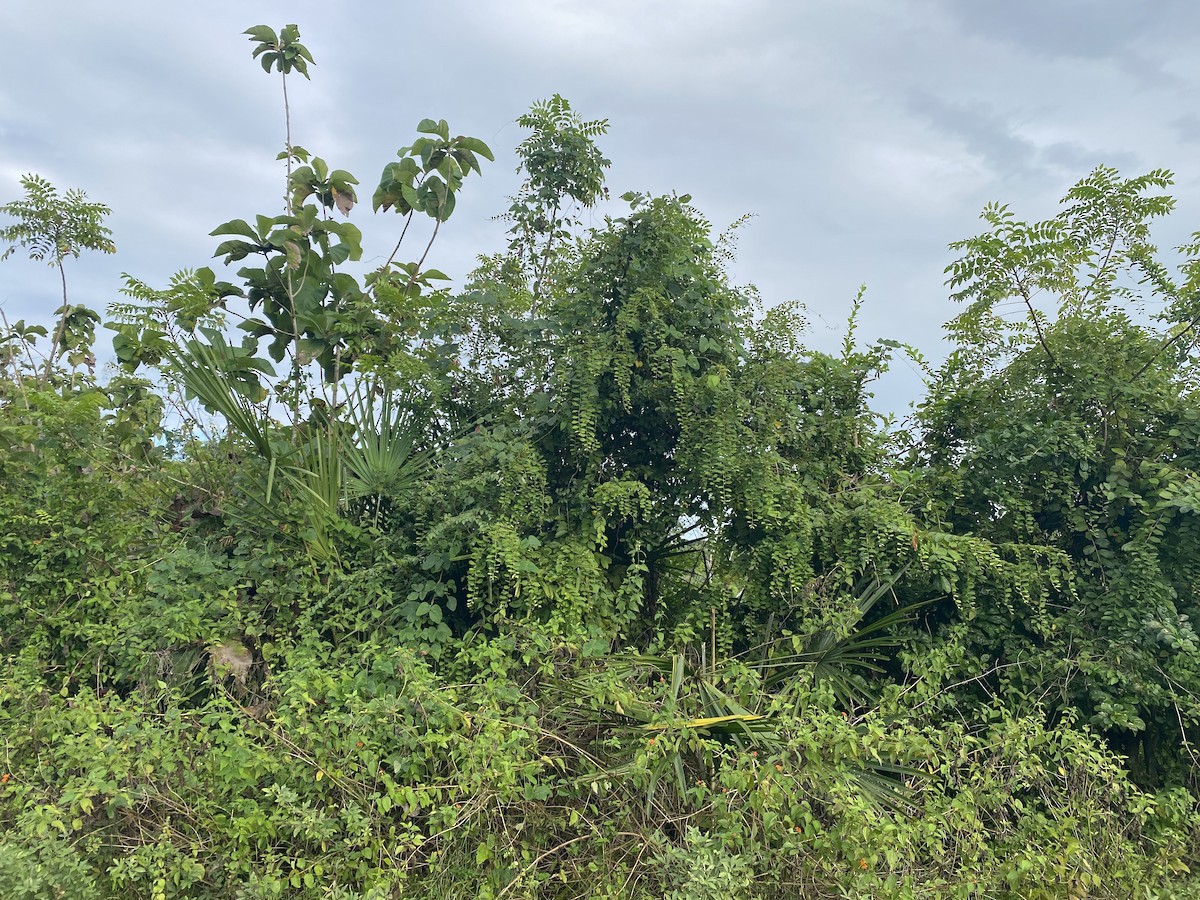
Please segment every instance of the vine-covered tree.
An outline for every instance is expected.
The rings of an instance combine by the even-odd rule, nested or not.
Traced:
[[[977,604],[964,631],[967,651],[991,667],[980,685],[991,685],[1016,706],[1078,712],[1126,753],[1139,776],[1153,783],[1163,776],[1163,766],[1190,769],[1200,714],[1200,642],[1193,627],[1200,610],[1200,560],[1194,553],[1200,525],[1200,410],[1197,406],[1196,329],[1200,313],[1200,243],[1184,246],[1178,277],[1173,277],[1150,241],[1151,221],[1171,211],[1170,173],[1158,171],[1130,179],[1102,167],[1067,192],[1060,214],[1044,222],[1024,223],[1003,206],[986,209],[987,233],[954,245],[963,255],[948,270],[956,298],[969,306],[948,328],[957,345],[935,380],[919,415],[920,439],[914,457],[927,516],[951,531],[981,536],[1001,547],[1054,556],[1039,565],[1059,572],[1051,591]]]

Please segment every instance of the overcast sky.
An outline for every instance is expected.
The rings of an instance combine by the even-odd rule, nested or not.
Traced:
[[[118,296],[123,271],[160,286],[177,269],[213,264],[211,229],[228,219],[275,211],[281,202],[283,123],[278,76],[267,77],[251,58],[245,27],[295,22],[316,60],[311,82],[289,80],[294,141],[359,177],[364,199],[421,117],[447,118],[453,131],[483,138],[498,155],[481,180],[469,183],[430,260],[451,275],[465,275],[477,254],[501,249],[505,227],[493,219],[518,186],[512,149],[523,134],[513,121],[534,101],[560,92],[586,117],[611,121],[602,149],[613,162],[608,183],[615,196],[627,190],[688,193],[719,230],[748,212],[733,276],[757,284],[766,303],[800,299],[810,309],[812,346],[835,346],[859,283],[869,286],[860,334],[909,341],[938,356],[942,324],[956,312],[943,284],[949,242],[978,232],[978,213],[989,200],[1007,201],[1023,219],[1048,216],[1069,186],[1101,163],[1131,176],[1159,166],[1175,170],[1179,209],[1157,234],[1164,247],[1177,244],[1200,225],[1200,53],[1200,4],[1187,0],[1142,4],[1121,0],[461,0],[391,3],[99,2],[4,0],[0,7],[0,203],[19,197],[19,176],[34,172],[110,206],[117,255],[69,262],[73,299],[101,309]],[[49,319],[59,301],[52,271],[13,257],[0,265],[0,303],[9,319]],[[365,232],[366,258],[383,259],[398,233],[399,217],[372,217],[365,202],[351,217]],[[879,406],[898,410],[920,393],[919,381],[901,365],[901,373],[879,387]]]

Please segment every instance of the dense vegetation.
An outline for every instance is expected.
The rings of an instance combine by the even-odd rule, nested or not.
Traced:
[[[1200,308],[1200,237],[1168,268],[1151,242],[1148,225],[1171,210],[1165,171],[1129,179],[1100,168],[1070,190],[1057,217],[1029,224],[994,206],[947,273],[963,312],[948,325],[954,347],[904,428],[871,413],[869,386],[904,346],[848,338],[837,356],[807,350],[798,306],[761,308],[723,273],[730,248],[683,196],[625,196],[629,212],[584,230],[578,213],[604,197],[603,121],[586,121],[557,95],[521,117],[523,186],[507,214],[511,240],[452,294],[424,262],[466,179],[492,157],[487,146],[428,119],[384,171],[371,203],[404,233],[384,267],[358,273],[357,180],[293,144],[287,124],[285,210],[216,228],[229,282],[208,269],[181,272],[163,289],[132,279],[108,315],[119,372],[95,376],[96,312],[69,295],[65,261],[87,250],[113,251],[103,206],[29,176],[0,237],[58,269],[64,304],[50,327],[6,322],[0,340],[0,891],[3,898],[532,897],[1190,897],[1200,844],[1196,747],[1200,732],[1200,417],[1194,361]],[[293,27],[248,31],[265,70],[306,76],[313,59]],[[411,263],[396,260],[424,221],[429,228]]]

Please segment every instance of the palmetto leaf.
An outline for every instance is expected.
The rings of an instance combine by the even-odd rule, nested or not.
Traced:
[[[770,717],[754,714],[745,713],[680,720],[666,723],[652,723],[641,726],[644,730],[663,731],[675,728],[686,728],[705,731],[715,734],[738,734],[747,733],[753,730],[770,730]]]
[[[692,666],[681,653],[668,656],[632,655],[612,658],[607,674],[642,682],[648,673],[657,674],[666,684],[657,704],[623,699],[616,707],[616,715],[603,724],[638,737],[639,747],[648,734],[660,737],[685,728],[740,747],[753,746],[777,754],[793,754],[792,738],[788,730],[796,725],[785,717],[755,713],[720,688],[707,668]],[[902,811],[911,800],[910,781],[924,776],[918,771],[887,760],[863,759],[828,768],[829,780],[847,779],[862,796],[881,809]],[[711,773],[721,762],[713,744],[704,743],[694,750],[672,749],[652,761],[644,799],[647,815],[660,803],[660,786],[672,782],[681,797],[698,773]],[[633,772],[632,750],[627,749],[602,770],[602,775],[617,781]],[[820,780],[827,764],[812,759],[810,773]],[[588,693],[588,684],[581,681],[571,693]],[[772,696],[765,689],[758,698],[765,705]],[[802,666],[811,673],[812,661],[806,658]],[[839,642],[833,642],[823,652],[832,652]],[[583,780],[596,778],[594,772]]]
[[[251,524],[273,529],[279,520],[282,487],[286,487],[292,500],[299,504],[304,530],[299,536],[312,559],[326,561],[337,558],[329,527],[338,517],[342,480],[342,468],[338,450],[339,438],[336,424],[327,432],[314,430],[303,444],[293,447],[271,439],[272,421],[267,411],[245,396],[238,386],[247,371],[260,371],[270,365],[228,345],[219,333],[209,332],[209,343],[193,340],[167,351],[188,393],[225,418],[230,431],[248,442],[267,466],[261,479],[242,494],[243,506],[227,509],[233,516]]]
[[[658,672],[663,679],[670,678],[670,685],[659,711],[644,704],[630,704],[623,708],[621,715],[626,721],[633,720],[640,729],[658,731],[685,728],[721,735],[766,735],[774,732],[775,725],[772,717],[749,710],[714,684],[705,673],[690,666],[682,653],[667,657],[639,655],[615,658],[614,665],[615,670],[628,676],[647,669]],[[692,708],[702,715],[678,715],[685,682],[694,690]],[[695,700],[699,701],[697,710]]]
[[[309,554],[315,561],[326,562],[337,560],[338,556],[332,533],[333,527],[340,518],[339,509],[341,497],[342,467],[339,451],[338,427],[334,423],[327,432],[318,428],[308,436],[307,440],[287,456],[279,470],[293,501],[299,503],[303,522],[303,531],[300,535]]]
[[[856,679],[858,672],[879,673],[883,671],[880,664],[887,656],[886,652],[899,644],[899,639],[887,633],[911,620],[915,612],[932,600],[892,611],[870,624],[841,637],[834,631],[827,629],[814,636],[802,652],[765,659],[753,665],[764,672],[763,681],[766,688],[777,688],[801,678],[826,682],[841,702],[847,705],[863,700],[863,691]],[[882,598],[888,595],[906,569],[902,569],[885,579],[876,578],[860,589],[856,604],[860,623]]]
[[[401,493],[418,482],[429,459],[429,453],[416,450],[423,430],[415,415],[397,403],[393,392],[379,392],[370,384],[359,384],[349,398],[345,411],[351,438],[342,445],[342,455],[347,474],[346,499],[350,500],[373,495]]]
[[[905,780],[923,780],[928,777],[925,773],[913,768],[892,763],[866,759],[856,761],[856,767],[846,771],[863,795],[879,807],[901,813],[912,798],[913,790]]]
[[[204,406],[225,418],[231,431],[248,441],[266,462],[274,457],[269,435],[271,418],[234,387],[231,371],[243,361],[219,334],[213,333],[208,344],[192,339],[179,348],[169,347],[165,352],[178,371],[187,392],[201,401]]]

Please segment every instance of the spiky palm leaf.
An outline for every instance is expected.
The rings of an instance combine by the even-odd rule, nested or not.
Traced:
[[[833,629],[824,629],[812,637],[801,652],[766,658],[752,665],[762,671],[764,684],[768,689],[778,689],[803,679],[828,684],[840,702],[849,707],[869,700],[857,679],[864,673],[877,674],[883,672],[881,663],[901,641],[890,632],[912,620],[916,612],[931,600],[892,611],[868,625],[855,628],[848,634],[841,635]],[[889,594],[906,569],[902,569],[884,579],[874,578],[870,583],[859,588],[855,602],[856,622],[861,623],[880,600]]]
[[[342,478],[336,422],[327,432],[312,430],[301,445],[293,446],[273,438],[274,422],[258,396],[252,399],[248,394],[260,394],[261,390],[251,373],[271,374],[270,364],[253,356],[244,348],[232,348],[220,333],[207,330],[208,344],[195,339],[169,351],[169,357],[188,395],[199,400],[208,409],[224,417],[231,432],[247,442],[266,466],[260,478],[241,494],[242,507],[232,506],[226,511],[246,523],[274,530],[278,522],[283,488],[298,505],[303,528],[297,536],[314,562],[325,562],[337,558],[330,527],[337,518]]]
[[[378,525],[383,498],[400,496],[419,483],[431,458],[430,452],[418,450],[424,428],[412,410],[401,405],[393,392],[380,390],[372,383],[359,383],[355,388],[344,407],[350,437],[341,445],[341,456],[345,471],[344,496],[347,501],[363,501],[366,508],[370,508]]]
[[[188,395],[197,399],[209,410],[220,414],[226,419],[229,429],[250,443],[266,462],[274,457],[270,434],[272,421],[266,410],[257,406],[242,392],[235,389],[231,372],[237,364],[247,365],[246,360],[235,356],[234,351],[219,333],[211,332],[208,345],[196,339],[187,341],[182,347],[169,347],[166,353],[177,372]],[[270,372],[270,365],[260,360],[248,364],[252,370]]]

